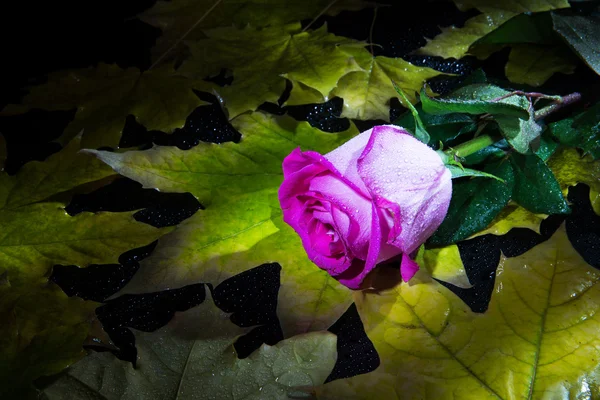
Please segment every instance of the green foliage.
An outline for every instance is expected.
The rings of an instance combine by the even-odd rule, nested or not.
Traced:
[[[438,146],[440,142],[445,144],[455,139],[460,135],[474,132],[477,126],[474,120],[470,115],[460,113],[440,114],[430,114],[423,111],[421,102],[414,106],[423,125],[430,138],[428,145],[434,147]],[[410,131],[414,131],[415,127],[415,119],[412,114],[407,112],[405,113],[394,122],[395,125],[401,126]]]
[[[565,74],[571,74],[575,72],[576,64],[571,52],[563,46],[548,46],[524,44],[522,45],[513,45],[505,69],[506,76],[512,82],[519,84],[526,84],[532,86],[540,86],[550,78],[554,74],[558,72]]]
[[[336,336],[328,332],[313,332],[282,341],[274,346],[265,345],[245,359],[239,359],[233,346],[235,341],[245,330],[233,324],[226,315],[209,298],[201,305],[179,314],[167,325],[154,332],[135,332],[139,361],[136,369],[129,363],[122,362],[109,353],[93,353],[68,369],[61,377],[45,388],[44,393],[47,399],[69,399],[73,400],[94,398],[121,399],[164,399],[168,398],[189,399],[289,399],[288,394],[302,388],[315,386],[323,383],[333,367],[337,358]]]
[[[485,59],[495,52],[506,47],[511,47],[508,61],[505,67],[505,74],[511,82],[533,86],[540,86],[556,72],[567,74],[573,73],[576,66],[577,59],[554,31],[552,25],[552,16],[555,12],[543,12],[531,14],[521,14],[512,18],[495,30],[478,40],[470,47],[469,52],[481,59]]]
[[[571,212],[562,194],[558,183],[552,172],[543,160],[535,155],[525,156],[514,152],[510,157],[510,163],[513,168],[514,178],[513,200],[533,213],[554,214],[563,214]]]
[[[600,158],[600,103],[591,107],[577,116],[563,119],[548,125],[548,132],[561,143],[568,146],[582,149],[586,154],[590,154],[595,159]]]
[[[283,3],[277,0],[252,0],[248,1],[230,0],[176,0],[170,1],[158,0],[154,6],[141,14],[140,19],[162,30],[162,34],[153,50],[153,58],[157,60],[174,47],[183,39],[199,39],[204,38],[204,31],[212,28],[233,26],[243,28],[249,25],[256,28],[262,28],[272,26],[279,26],[289,23],[316,17],[322,13],[334,15],[343,10],[358,10],[364,7],[365,3],[360,0],[344,0],[333,2],[329,0],[314,0],[308,1],[294,0]],[[175,54],[181,49],[177,49],[168,56]]]
[[[566,190],[577,183],[589,184],[592,208],[600,209],[599,104],[578,115],[544,125],[545,115],[531,99],[540,97],[558,109],[564,97],[514,91],[487,82],[477,73],[451,94],[433,98],[422,89],[425,81],[442,73],[400,59],[374,55],[370,44],[332,35],[325,25],[315,30],[297,21],[365,6],[361,1],[160,0],[139,17],[164,31],[153,51],[155,64],[146,72],[109,65],[52,73],[46,84],[30,88],[21,105],[9,105],[2,113],[11,116],[34,108],[77,111],[60,140],[65,148],[44,162],[28,162],[15,177],[0,172],[0,346],[0,398],[36,396],[31,381],[68,369],[50,380],[43,394],[47,399],[132,398],[289,398],[324,382],[336,360],[336,336],[325,332],[354,301],[382,363],[373,373],[328,383],[317,391],[319,398],[511,398],[574,397],[585,382],[589,390],[583,396],[597,397],[597,336],[598,272],[587,266],[569,243],[562,228],[550,240],[518,258],[501,258],[489,312],[477,315],[436,280],[464,289],[472,288],[456,241],[487,233],[503,235],[516,226],[537,231],[546,215],[569,213]],[[397,268],[377,268],[367,279],[374,288],[353,294],[309,260],[298,236],[283,220],[276,193],[283,179],[281,162],[295,147],[327,153],[359,133],[353,123],[347,131],[330,135],[288,116],[273,116],[257,110],[263,102],[277,102],[290,82],[293,88],[285,105],[321,102],[337,96],[344,99],[343,118],[389,120],[389,101],[396,96],[409,111],[395,121],[438,150],[453,174],[453,196],[445,221],[415,257],[422,269],[410,283],[400,283]],[[214,285],[258,265],[276,261],[282,268],[276,313],[286,339],[273,347],[265,345],[245,359],[239,360],[232,344],[247,331],[234,325],[211,301],[178,315],[157,332],[134,332],[138,351],[137,369],[107,353],[91,353],[78,363],[96,303],[68,297],[47,279],[55,264],[115,263],[120,253],[161,238],[157,246],[127,286],[114,296],[181,287],[198,282]],[[514,82],[539,85],[556,71],[570,73],[574,65],[556,40],[555,29],[593,69],[597,53],[590,19],[557,12],[528,17],[521,13],[568,7],[565,0],[454,1],[461,10],[474,7],[483,12],[459,28],[446,28],[420,52],[460,58],[469,51],[484,57],[505,46],[512,47],[505,73]],[[157,229],[133,220],[132,212],[67,214],[64,209],[73,194],[105,185],[116,173],[165,192],[192,193],[205,208],[172,229]],[[126,116],[132,115],[149,130],[174,131],[201,102],[192,89],[215,93],[233,125],[242,135],[241,143],[202,143],[186,151],[160,145],[144,151],[99,151],[100,146],[118,147]],[[223,71],[234,80],[222,88],[204,80]],[[0,135],[0,168],[6,158],[6,144]]]
[[[516,258],[501,258],[489,309],[483,314],[474,313],[448,289],[419,272],[417,284],[403,284],[379,293],[361,292],[355,293],[355,301],[366,331],[381,358],[381,365],[371,373],[328,383],[317,390],[317,399],[446,399],[455,398],[468,399],[597,398],[600,394],[595,383],[598,378],[598,309],[600,302],[599,272],[585,263],[568,241],[565,231],[562,227],[549,240]]]
[[[0,283],[0,317],[2,321],[0,328],[0,382],[0,396],[4,399],[35,397],[35,391],[31,383],[41,376],[56,374],[85,355],[82,345],[88,333],[97,303],[69,297],[57,286],[48,282],[46,278],[41,278],[15,284],[7,282]]]
[[[306,32],[301,31],[300,23],[258,30],[253,28],[238,29],[229,27],[206,31],[207,39],[187,43],[192,55],[178,70],[179,74],[200,79],[218,74],[223,67],[232,70],[234,80],[232,85],[222,88],[215,88],[232,118],[246,111],[252,111],[265,101],[276,102],[285,88],[286,78],[314,89],[325,98],[333,90],[341,77],[352,71],[361,70],[359,66],[352,62],[351,56],[342,50],[346,47],[357,47],[363,51],[363,44],[327,33],[325,26],[314,31]]]
[[[596,16],[583,16],[564,13],[553,13],[552,18],[554,30],[565,39],[567,43],[582,60],[593,70],[600,75],[600,53],[598,49],[600,46],[600,17]]]
[[[60,152],[51,156],[44,162],[33,161],[25,165],[15,177],[0,171],[0,225],[3,229],[0,242],[0,318],[3,322],[0,328],[0,379],[5,382],[0,389],[12,395],[32,392],[31,381],[41,376],[57,373],[83,356],[82,343],[87,334],[95,303],[69,298],[56,286],[48,282],[49,271],[56,264],[86,266],[93,263],[115,263],[122,252],[151,243],[169,229],[158,229],[135,221],[130,213],[83,213],[72,217],[65,212],[62,198],[83,185],[100,181],[114,173],[92,157],[78,152],[81,137],[77,136]]]
[[[529,103],[525,97],[521,95],[509,95],[511,92],[494,85],[488,84],[472,84],[460,88],[452,92],[451,95],[440,98],[433,98],[428,96],[424,89],[421,90],[421,99],[423,110],[428,113],[439,115],[456,113],[479,114],[488,113],[494,115],[504,115],[523,118],[528,118]]]
[[[491,179],[472,179],[453,181],[453,191],[448,213],[442,224],[429,240],[431,245],[445,245],[457,242],[487,227],[497,214],[501,211],[511,198],[514,184],[514,174],[510,164],[503,161],[487,165],[484,171],[505,181],[504,183]]]
[[[539,138],[542,130],[542,127],[536,122],[534,114],[532,112],[527,119],[501,115],[496,118],[500,131],[510,145],[518,152],[524,154],[530,154],[532,150],[536,150],[534,143],[540,140]]]
[[[445,58],[460,58],[467,54],[470,46],[478,40],[494,30],[513,17],[526,12],[537,12],[570,7],[567,0],[524,0],[518,1],[514,0],[508,1],[474,0],[453,0],[458,8],[463,11],[475,8],[482,13],[466,21],[463,28],[452,27],[442,28],[442,33],[432,40],[428,41],[427,45],[418,51],[422,54],[441,56]]]
[[[425,81],[441,74],[430,68],[415,66],[402,59],[379,56],[373,57],[365,48],[360,49],[350,49],[346,50],[360,69],[349,73],[343,77],[337,82],[337,86],[332,92],[332,96],[337,96],[343,98],[346,105],[342,113],[343,117],[369,120],[370,119],[381,119],[389,122],[389,102],[391,98],[399,98],[392,82],[402,89],[411,102],[416,102],[415,92],[420,89],[424,81]]]
[[[50,75],[46,84],[30,88],[21,105],[10,105],[1,112],[5,115],[18,114],[34,108],[50,110],[77,110],[74,120],[66,127],[62,143],[65,143],[78,134],[83,131],[82,146],[94,148],[105,146],[118,147],[126,117],[131,114],[149,130],[160,130],[170,133],[175,129],[183,126],[187,117],[197,106],[205,104],[193,93],[192,89],[202,89],[208,86],[205,82],[191,80],[175,76],[169,68],[143,72],[133,68],[124,70],[115,65],[100,64],[96,67],[75,70],[59,71]]]

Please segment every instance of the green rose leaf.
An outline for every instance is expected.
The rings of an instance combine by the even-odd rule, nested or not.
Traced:
[[[567,43],[582,60],[592,69],[598,74],[600,74],[600,17],[592,15],[588,16],[576,15],[553,12],[552,17],[554,29],[558,34],[562,36]]]
[[[597,104],[583,112],[572,118],[566,118],[548,125],[548,130],[552,136],[558,140],[562,144],[572,147],[576,147],[591,155],[595,159],[600,158],[600,103]]]
[[[561,191],[561,189],[553,173],[543,160],[536,155],[531,155],[527,156],[515,153],[510,155],[510,162],[513,168],[514,177],[513,200],[533,213],[544,214],[566,214],[571,211]]]
[[[424,112],[420,103],[414,106],[415,109],[425,129],[428,133],[430,137],[428,144],[431,146],[438,146],[440,141],[445,144],[461,135],[474,132],[477,126],[472,117],[468,115],[459,113],[443,114],[444,115],[429,114]],[[411,112],[406,112],[396,120],[393,123],[410,131],[415,131],[415,119]]]
[[[177,313],[168,325],[152,333],[135,331],[138,354],[137,367],[133,368],[130,362],[119,360],[109,352],[94,352],[68,369],[56,380],[43,390],[48,400],[106,398],[154,400],[174,398],[183,399],[288,399],[289,394],[301,388],[309,388],[323,383],[333,368],[337,357],[336,344],[338,339],[334,334],[324,331],[305,334],[284,340],[273,346],[263,345],[247,358],[239,359],[233,345],[237,338],[244,333],[244,329],[237,327],[209,298],[200,305],[182,313]]]
[[[496,121],[500,129],[501,134],[505,137],[510,145],[518,152],[523,154],[527,154],[538,149],[542,127],[536,122],[533,114],[530,114],[527,119],[518,118],[518,117],[502,115],[496,116]]]
[[[441,225],[427,242],[432,245],[448,245],[468,237],[477,232],[487,227],[497,214],[501,211],[511,198],[514,182],[514,175],[511,165],[507,162],[501,161],[486,165],[484,171],[506,181],[502,183],[494,179],[486,179],[472,178],[453,181],[453,192],[447,215]]]
[[[425,89],[423,88],[420,95],[423,109],[426,113],[435,114],[465,113],[470,114],[483,114],[487,113],[495,115],[503,115],[524,118],[529,118],[529,101],[522,95],[508,95],[512,92],[490,84],[472,84],[460,88],[456,90],[449,95],[441,98],[432,98],[427,95]]]

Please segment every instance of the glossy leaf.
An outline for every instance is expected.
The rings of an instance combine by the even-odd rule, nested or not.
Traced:
[[[556,13],[552,13],[553,26],[555,31],[563,37],[568,44],[583,61],[598,74],[600,74],[600,17],[592,15],[588,16]]]
[[[176,76],[168,69],[158,69],[142,73],[134,68],[123,70],[115,65],[101,64],[94,68],[58,71],[49,75],[47,84],[32,87],[24,98],[21,105],[11,105],[3,110],[2,114],[18,114],[33,108],[39,108],[49,110],[77,110],[74,120],[66,127],[62,141],[65,143],[83,131],[82,146],[94,148],[105,146],[118,147],[126,117],[131,114],[149,130],[159,130],[170,133],[175,129],[183,126],[188,115],[199,105],[205,104],[193,93],[192,89],[202,89],[208,87],[207,82],[195,81]]]
[[[215,307],[211,300],[206,300],[203,304],[182,313],[178,313],[168,325],[152,333],[136,332],[136,345],[138,349],[137,368],[133,368],[131,363],[119,360],[110,353],[93,353],[65,371],[60,378],[43,390],[48,399],[82,399],[98,398],[113,399],[165,399],[169,398],[188,399],[287,399],[290,392],[323,383],[333,368],[337,356],[335,335],[328,332],[315,332],[297,336],[283,341],[273,346],[263,345],[247,358],[239,359],[233,346],[235,341],[244,331],[229,320],[228,316]]]
[[[456,296],[445,287],[421,275],[419,282],[399,285],[382,293],[361,292],[355,295],[358,310],[368,335],[380,355],[381,365],[374,372],[326,384],[317,391],[318,399],[452,399],[597,398],[600,394],[596,384],[599,364],[598,309],[600,305],[600,273],[585,262],[568,241],[563,227],[549,240],[516,258],[500,258],[494,291],[488,310],[483,314],[474,313]]]
[[[570,7],[567,0],[513,0],[500,2],[491,0],[453,0],[462,12],[476,7],[482,13],[466,21],[465,25],[460,28],[453,26],[442,28],[442,33],[429,41],[426,46],[420,49],[418,53],[459,59],[466,55],[470,46],[478,40],[518,14],[526,12],[537,12]]]
[[[532,112],[526,119],[510,116],[501,115],[495,118],[498,124],[501,132],[513,149],[522,154],[530,154],[531,152],[536,150],[539,144],[542,128],[536,121]]]
[[[430,136],[430,140],[428,144],[433,147],[437,147],[441,141],[444,144],[454,139],[463,134],[474,132],[477,126],[474,120],[471,116],[465,114],[457,113],[439,115],[429,114],[424,112],[420,103],[414,106],[426,130]],[[406,112],[395,121],[393,123],[410,131],[414,131],[415,127],[415,120],[410,112]]]
[[[416,66],[399,58],[392,58],[381,56],[374,57],[364,48],[360,49],[349,49],[345,51],[351,55],[360,69],[349,73],[341,78],[337,83],[337,87],[333,90],[332,95],[344,98],[344,108],[342,112],[342,117],[365,120],[378,119],[389,121],[389,106],[391,98],[400,98],[394,87],[393,82],[401,89],[412,103],[416,102],[415,92],[419,91],[425,81],[441,73],[430,68]]]
[[[590,154],[594,159],[600,158],[600,102],[580,114],[572,118],[566,118],[552,123],[548,125],[548,132],[561,143],[568,146],[580,148],[585,152]]]
[[[448,245],[466,238],[488,226],[509,201],[512,195],[514,182],[514,176],[512,168],[506,161],[493,164],[489,164],[484,171],[503,179],[505,184],[494,179],[470,178],[453,181],[453,191],[448,213],[438,229],[428,241],[433,245]]]
[[[258,113],[239,116],[232,123],[242,134],[242,142],[218,145],[203,143],[185,152],[171,147],[156,147],[150,150],[123,153],[93,152],[121,174],[141,182],[144,186],[172,192],[192,192],[206,208],[185,222],[175,231],[162,239],[151,257],[141,263],[142,267],[121,293],[138,293],[182,286],[195,282],[208,282],[216,284],[229,277],[266,262],[278,262],[283,266],[278,305],[278,313],[285,335],[312,330],[326,329],[345,311],[351,300],[348,290],[326,273],[310,262],[297,234],[283,222],[277,196],[277,191],[283,179],[281,165],[283,158],[298,146],[326,153],[358,133],[356,128],[337,134],[326,134],[310,127],[308,123],[298,123],[288,117],[279,118]]]
[[[544,214],[566,214],[571,211],[562,193],[559,185],[554,175],[545,162],[535,155],[526,156],[515,153],[510,156],[510,162],[513,168],[514,180],[514,185],[512,197],[514,201],[533,213]]]
[[[433,98],[428,96],[423,88],[420,95],[423,109],[426,113],[441,115],[454,113],[481,114],[487,113],[497,115],[503,115],[524,118],[528,118],[529,101],[523,96],[519,95],[513,95],[509,96],[510,92],[499,87],[489,84],[472,84],[460,88],[448,95],[441,98]]]
[[[315,31],[302,32],[299,23],[257,30],[253,28],[238,29],[230,27],[207,31],[208,39],[187,43],[193,56],[183,64],[178,73],[199,79],[218,74],[223,67],[233,71],[233,83],[229,86],[213,89],[221,97],[231,119],[246,111],[253,111],[266,100],[275,103],[284,91],[287,77],[294,82],[301,83],[319,92],[323,97],[327,97],[340,78],[349,72],[359,70],[359,66],[351,61],[351,56],[342,51],[344,46],[357,46],[361,48],[364,44],[327,33],[325,26]]]
[[[283,3],[277,0],[182,0],[164,1],[160,0],[155,3],[153,7],[140,14],[138,18],[162,30],[162,34],[152,52],[155,61],[162,56],[181,39],[199,39],[204,37],[204,31],[211,28],[236,26],[240,29],[249,25],[256,28],[282,25],[301,20],[314,18],[323,13],[327,15],[335,15],[343,10],[359,10],[366,5],[362,0],[344,0],[333,3],[329,0],[318,0],[304,1],[294,0]],[[175,49],[172,54],[176,54],[182,49]]]

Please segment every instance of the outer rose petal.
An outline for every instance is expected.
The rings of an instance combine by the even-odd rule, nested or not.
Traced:
[[[439,227],[447,212],[452,192],[451,175],[439,156],[430,148],[399,127],[389,125],[375,127],[367,145],[358,161],[358,172],[378,205],[391,210],[394,220],[394,228],[388,241],[401,249],[405,253],[411,253],[416,249]]]
[[[337,277],[340,282],[351,289],[358,289],[360,285],[370,271],[376,266],[381,249],[382,239],[381,219],[375,204],[372,204],[371,235],[371,239],[369,243],[368,254],[364,263],[355,261],[351,267],[343,274]]]
[[[364,196],[370,198],[369,192],[358,172],[357,167],[357,162],[368,142],[371,135],[372,129],[369,129],[348,141],[341,146],[326,154],[325,158],[330,161],[345,179],[354,183],[361,191]]]
[[[353,230],[359,230],[364,227],[357,224],[348,223],[345,218],[336,207],[342,208],[345,204],[341,202],[343,197],[347,197],[353,192],[367,204],[367,208],[358,207],[362,210],[366,210],[370,215],[371,209],[370,201],[361,197],[363,192],[352,182],[343,177],[335,167],[322,155],[313,151],[302,152],[297,148],[283,160],[284,180],[279,190],[279,198],[282,208],[284,221],[292,227],[299,235],[310,259],[321,268],[326,270],[333,275],[337,275],[343,272],[352,264],[352,252],[346,252],[346,257],[338,258],[328,257],[318,250],[323,248],[321,243],[313,243],[319,236],[309,231],[314,224],[310,226],[303,217],[306,208],[304,202],[298,198],[304,195],[319,196],[335,205],[330,210],[338,228],[348,231],[350,236]],[[330,177],[330,182],[340,182],[345,189],[344,196],[336,196],[331,190],[327,191],[327,184],[319,184],[321,176]],[[310,187],[315,185],[319,189],[324,189],[324,193],[316,192]],[[347,237],[340,237],[346,245]],[[351,200],[357,203],[357,198]],[[324,220],[321,214],[320,221]],[[372,216],[368,215],[369,221]]]

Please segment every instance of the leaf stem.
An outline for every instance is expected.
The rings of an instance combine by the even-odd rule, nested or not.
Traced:
[[[487,134],[484,134],[477,137],[445,151],[449,155],[453,155],[460,158],[465,157],[474,153],[497,142],[501,138]]]
[[[372,56],[374,56],[373,47],[373,33],[376,19],[377,15],[378,7],[375,7],[374,9],[372,22],[370,27],[369,34],[370,52]]]
[[[575,92],[568,95],[561,97],[553,102],[553,103],[535,112],[534,119],[537,120],[544,118],[550,114],[565,106],[572,104],[581,100],[582,96],[579,92]]]
[[[158,58],[149,68],[150,70],[157,66],[162,60],[192,32],[221,2],[223,0],[218,0],[188,29],[181,37],[180,37],[163,53]]]
[[[339,0],[333,0],[316,16],[302,29],[301,33],[305,32],[312,24],[326,12]]]

